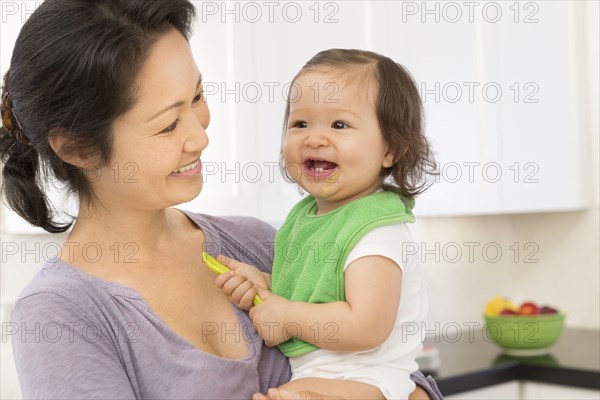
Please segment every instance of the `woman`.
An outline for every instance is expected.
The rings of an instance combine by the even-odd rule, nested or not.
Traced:
[[[235,258],[268,271],[273,257],[267,244],[273,240],[274,229],[253,218],[221,218],[181,211],[170,207],[193,199],[202,189],[200,156],[208,144],[207,129],[211,116],[202,95],[201,77],[188,43],[195,8],[189,1],[46,0],[29,19],[19,35],[3,87],[3,126],[0,136],[0,153],[3,163],[3,191],[8,205],[28,221],[50,232],[64,232],[71,226],[56,224],[41,185],[40,166],[50,170],[80,201],[79,211],[59,258],[45,264],[18,298],[11,318],[22,329],[12,342],[23,398],[164,398],[247,398],[289,380],[289,365],[278,350],[264,346],[245,312],[232,307],[199,256],[202,250]],[[413,378],[435,397],[428,381],[419,373]],[[320,398],[316,393],[297,393],[289,395],[300,398]],[[251,241],[256,253],[240,252]],[[425,395],[421,387],[413,395]]]

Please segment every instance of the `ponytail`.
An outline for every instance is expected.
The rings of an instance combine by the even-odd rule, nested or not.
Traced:
[[[65,232],[72,224],[60,225],[53,223],[51,208],[43,190],[40,186],[45,179],[40,178],[41,171],[39,163],[39,155],[25,134],[22,126],[14,111],[13,102],[10,98],[7,85],[9,72],[4,76],[4,84],[2,88],[2,104],[1,108],[2,124],[0,131],[0,160],[2,164],[2,184],[0,190],[8,206],[23,218],[33,225],[38,226],[51,233]]]
[[[40,175],[42,171],[39,164],[39,155],[33,146],[19,142],[11,134],[4,125],[0,130],[0,159],[2,163],[2,183],[1,190],[6,204],[20,216],[33,225],[38,226],[51,233],[59,233],[68,230],[72,223],[61,225],[54,223],[52,208],[45,194],[41,185],[45,180]]]

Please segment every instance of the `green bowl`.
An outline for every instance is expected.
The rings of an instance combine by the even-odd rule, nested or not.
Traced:
[[[537,356],[547,354],[550,348],[559,338],[563,329],[565,316],[564,312],[555,314],[546,314],[522,316],[518,315],[485,316],[484,338],[489,341],[494,342],[502,348],[505,354],[516,356]]]

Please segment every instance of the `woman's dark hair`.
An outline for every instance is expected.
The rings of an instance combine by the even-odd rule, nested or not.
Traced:
[[[391,167],[383,169],[381,176],[392,182],[383,186],[384,190],[391,190],[407,197],[415,196],[425,191],[432,184],[427,179],[429,175],[433,176],[438,174],[429,142],[424,133],[424,127],[422,103],[417,87],[410,73],[401,65],[386,57],[375,52],[351,49],[330,49],[319,52],[306,63],[294,78],[293,83],[304,73],[330,67],[338,71],[348,79],[353,79],[361,83],[373,81],[377,84],[375,109],[381,131],[391,153],[395,156],[394,163]],[[291,84],[284,116],[284,136],[290,111],[290,100],[295,86]]]
[[[45,0],[25,23],[16,41],[9,69],[4,76],[2,95],[4,102],[2,113],[4,124],[0,131],[0,159],[2,163],[2,192],[8,206],[29,222],[53,233],[67,231],[73,222],[61,225],[54,221],[55,213],[45,194],[43,184],[53,176],[67,187],[69,193],[78,195],[81,200],[89,201],[93,194],[84,170],[63,161],[48,144],[50,135],[63,135],[69,139],[61,151],[61,155],[82,154],[98,160],[95,169],[104,166],[110,160],[113,140],[111,126],[115,119],[129,110],[135,103],[133,82],[153,45],[161,35],[174,27],[189,41],[196,9],[189,0]]]

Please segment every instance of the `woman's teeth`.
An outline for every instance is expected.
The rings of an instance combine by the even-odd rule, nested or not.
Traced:
[[[195,168],[196,168],[199,163],[199,159],[198,161],[178,169],[174,170],[173,173],[183,173],[191,170]]]

